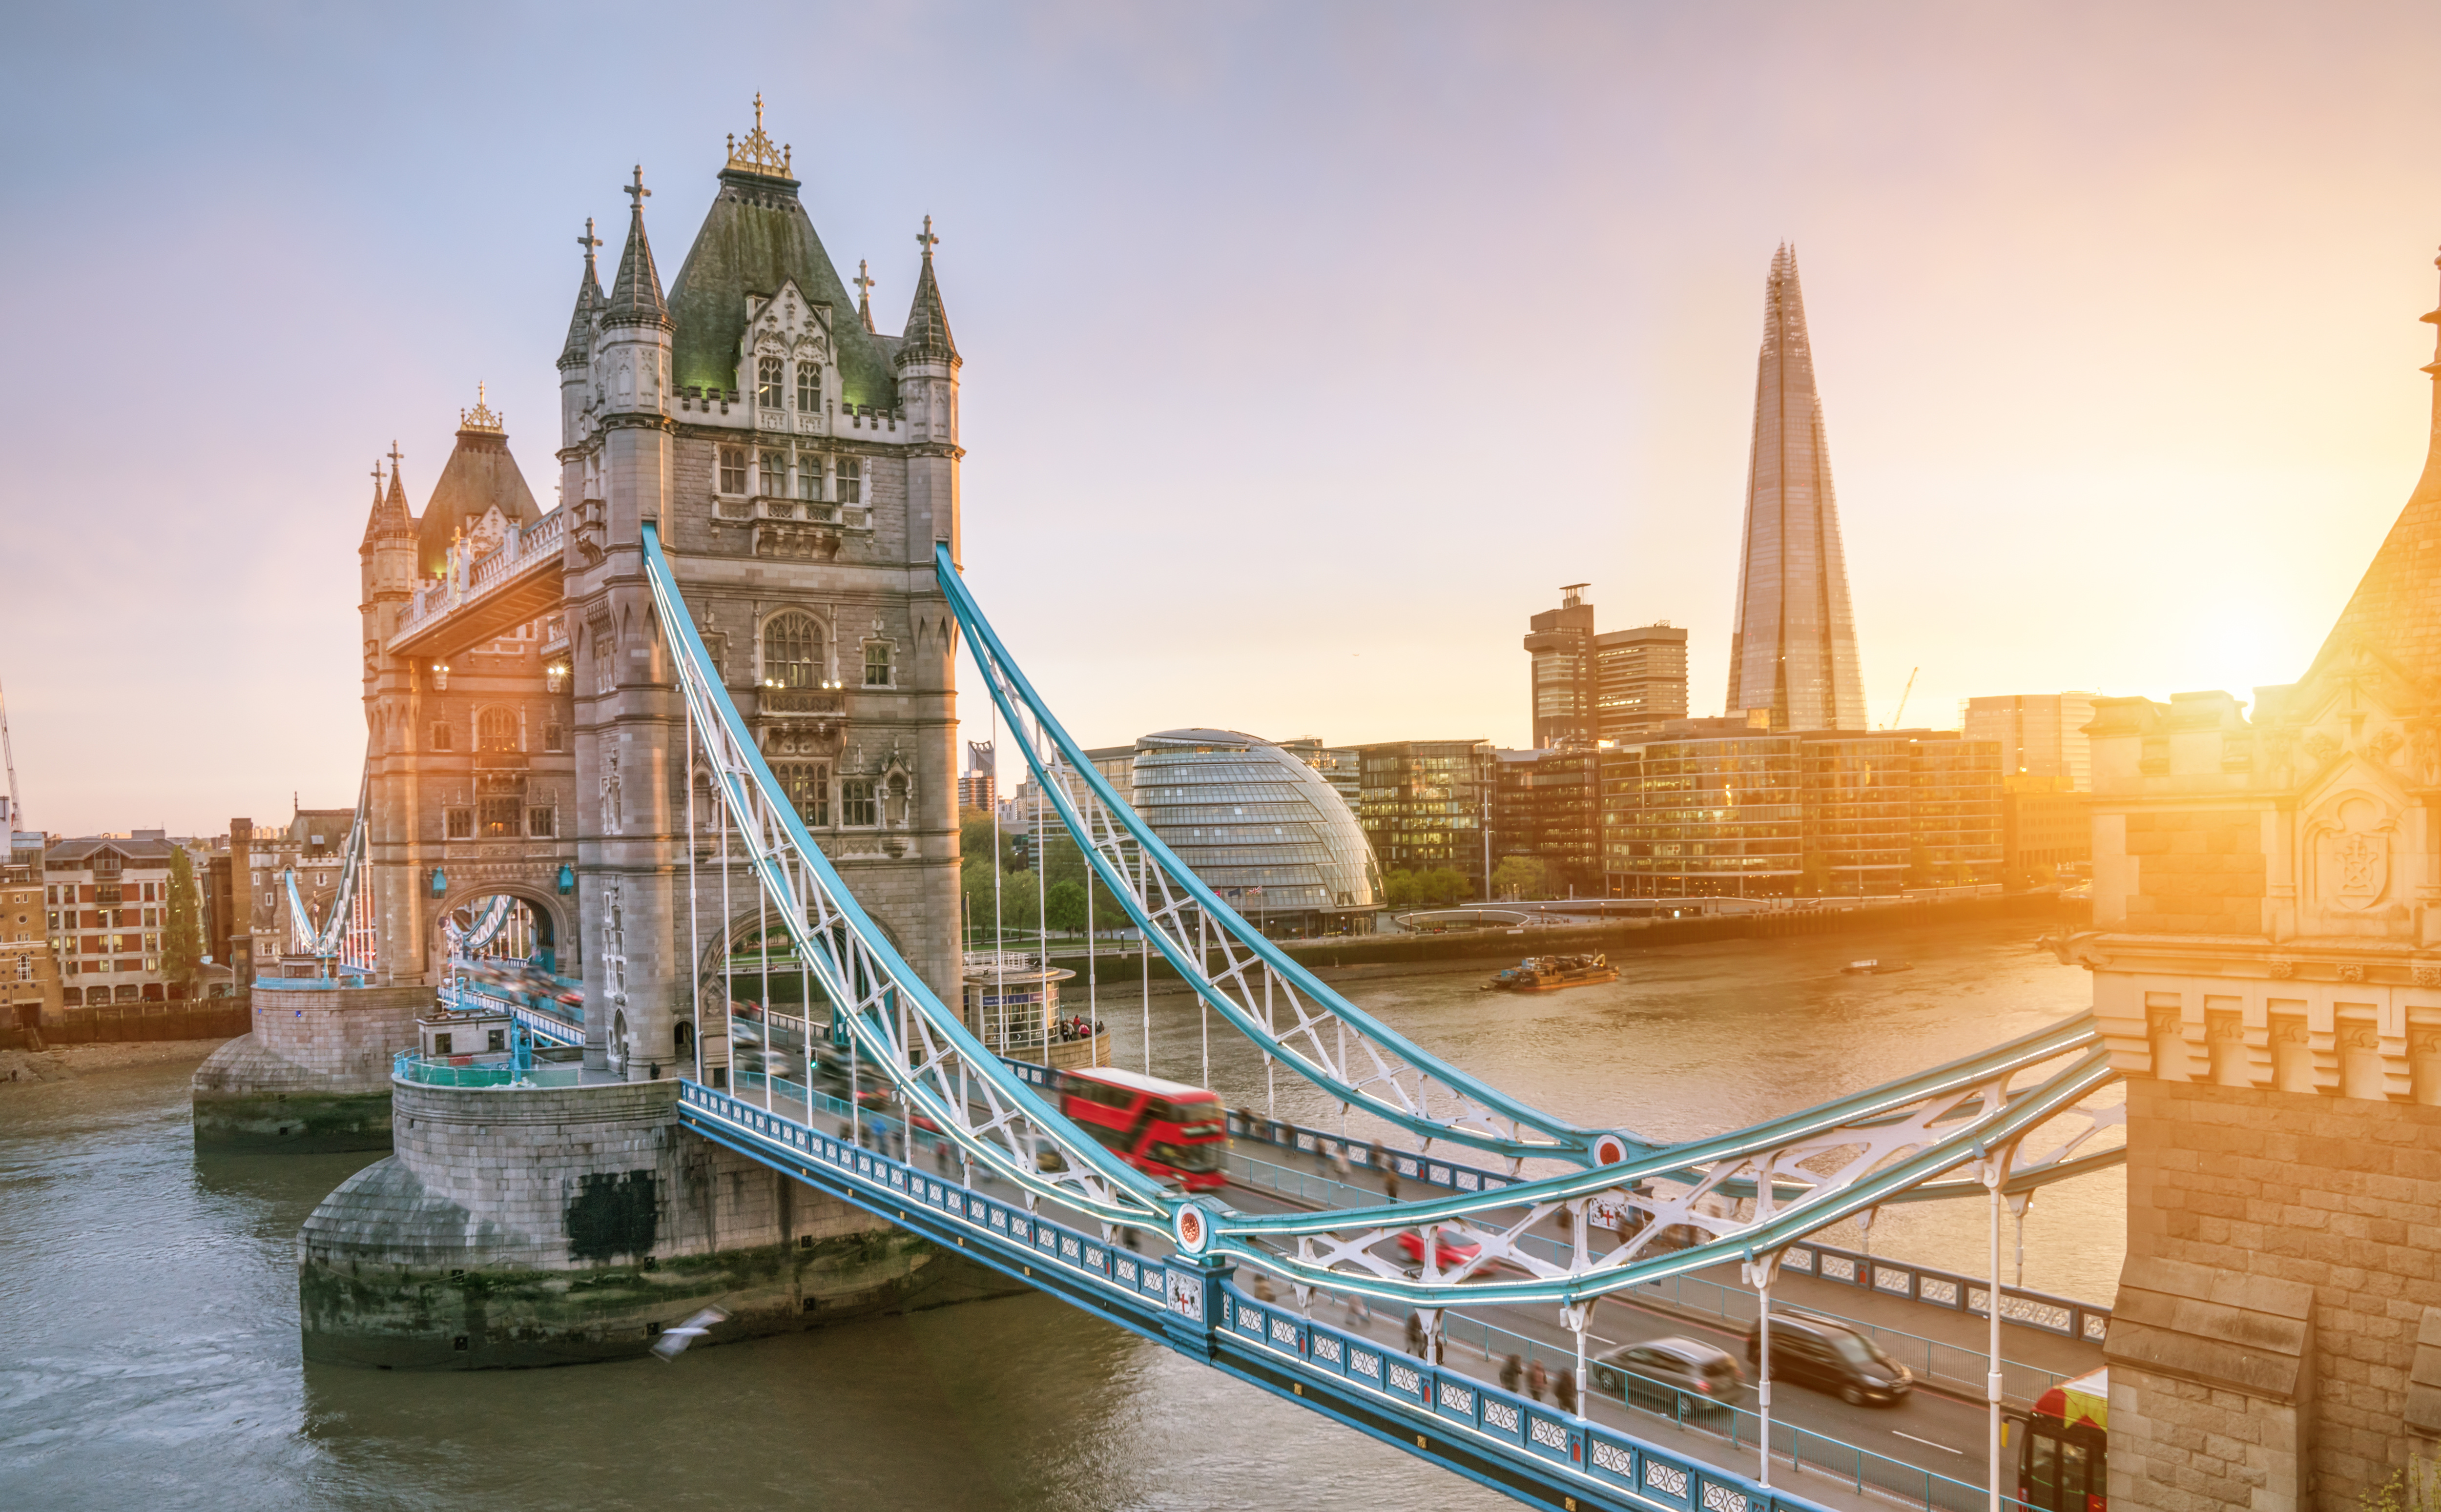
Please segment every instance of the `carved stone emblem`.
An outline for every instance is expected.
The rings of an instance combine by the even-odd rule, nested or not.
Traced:
[[[2420,987],[2441,987],[2441,965],[2417,964],[2411,967],[2412,983]]]
[[[2267,972],[2269,977],[2276,980],[2287,980],[2293,978],[2297,966],[2293,961],[2284,960],[2271,960],[2267,966]]]
[[[2339,980],[2343,982],[2360,983],[2365,980],[2365,967],[2361,964],[2349,963],[2338,967]]]
[[[2382,901],[2388,891],[2391,829],[2380,808],[2369,798],[2353,794],[2342,800],[2312,826],[2316,871],[2315,891],[2323,906],[2353,911],[2368,909]]]

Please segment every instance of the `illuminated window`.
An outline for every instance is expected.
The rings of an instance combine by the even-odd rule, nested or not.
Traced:
[[[763,675],[767,682],[788,688],[813,688],[822,681],[823,663],[821,629],[810,614],[788,612],[775,616],[764,628]]]
[[[783,360],[777,356],[764,355],[757,360],[758,380],[756,393],[758,405],[777,409],[783,405]]]
[[[479,833],[482,837],[513,837],[520,833],[522,800],[517,794],[482,796],[479,800]]]
[[[483,710],[479,716],[478,751],[513,751],[517,748],[515,717],[512,711],[500,707]]]

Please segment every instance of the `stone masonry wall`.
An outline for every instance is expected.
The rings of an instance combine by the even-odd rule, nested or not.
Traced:
[[[2130,1268],[2154,1257],[2302,1284],[2314,1292],[2310,1505],[2353,1509],[2360,1493],[2380,1484],[2407,1452],[2403,1416],[2423,1308],[2441,1304],[2441,1109],[2422,1105],[2129,1078],[2128,1250]]]
[[[253,995],[252,1031],[221,1046],[196,1071],[190,1083],[195,1136],[199,1146],[227,1149],[278,1148],[320,1152],[388,1148],[391,1143],[389,1073],[392,1054],[415,1042],[414,1018],[432,1008],[435,994],[428,986],[350,988],[332,986],[292,990],[259,987]]]
[[[2138,891],[2127,898],[2125,929],[2180,934],[2261,934],[2268,865],[2262,848],[2260,816],[2251,811],[2133,812],[2125,817],[2125,853],[2138,867]]]

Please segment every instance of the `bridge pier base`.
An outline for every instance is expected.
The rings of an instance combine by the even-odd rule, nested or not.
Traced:
[[[970,1261],[678,1127],[676,1080],[558,1089],[443,1088],[394,1083],[396,1153],[347,1180],[312,1214],[298,1236],[303,1349],[307,1359],[396,1368],[504,1368],[631,1358],[700,1307],[715,1305],[730,1314],[709,1342],[780,1332],[859,1316],[903,1311],[1024,1289]]]
[[[433,1009],[434,991],[425,986],[374,987],[272,979],[254,984],[252,1031],[220,1047],[195,1072],[190,1086],[196,1146],[220,1150],[357,1151],[391,1146],[391,1056],[415,1041],[415,1017]]]

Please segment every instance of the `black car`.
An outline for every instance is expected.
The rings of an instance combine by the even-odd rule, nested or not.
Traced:
[[[1851,1404],[1893,1404],[1912,1391],[1912,1372],[1890,1358],[1870,1337],[1844,1322],[1813,1314],[1773,1311],[1771,1376],[1836,1395]],[[1761,1325],[1747,1334],[1745,1357],[1760,1374]]]
[[[1701,1411],[1733,1405],[1745,1382],[1732,1357],[1715,1346],[1683,1338],[1673,1337],[1641,1341],[1608,1351],[1596,1359],[1590,1372],[1591,1385],[1598,1394],[1620,1396],[1633,1405],[1669,1413],[1684,1409]]]

